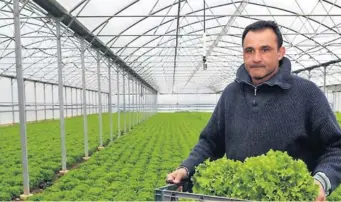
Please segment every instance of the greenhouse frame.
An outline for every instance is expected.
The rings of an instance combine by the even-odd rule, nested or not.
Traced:
[[[37,123],[56,121],[57,126],[46,133],[57,133],[60,139],[58,153],[54,153],[60,160],[58,173],[66,173],[73,167],[68,162],[68,120],[78,117],[82,135],[77,139],[82,142],[78,158],[88,159],[92,154],[94,149],[101,150],[122,135],[127,134],[148,119],[161,112],[212,112],[221,94],[227,85],[234,81],[237,70],[243,62],[241,39],[244,28],[257,20],[272,20],[278,23],[282,33],[287,56],[292,62],[292,73],[316,83],[326,95],[331,107],[335,113],[341,112],[341,0],[335,0],[289,0],[285,1],[261,0],[148,0],[128,0],[124,1],[100,0],[0,0],[0,88],[2,93],[0,112],[1,135],[6,132],[8,127],[17,127],[16,135],[20,138],[20,160],[22,172],[17,174],[20,178],[21,193],[13,192],[12,196],[31,196],[32,189],[40,183],[31,184],[30,167],[30,151],[28,147],[28,140],[32,134],[28,128]],[[96,148],[91,148],[89,141],[90,136],[96,136]],[[89,119],[90,114],[95,116],[96,130],[90,129],[93,119]],[[2,169],[8,168],[0,167],[0,175],[7,175]],[[41,134],[48,129],[41,127]]]

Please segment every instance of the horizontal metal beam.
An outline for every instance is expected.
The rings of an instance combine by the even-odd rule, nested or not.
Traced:
[[[341,61],[341,59],[336,59],[338,60],[334,60],[323,63],[316,65],[315,65],[301,69],[293,71],[293,73],[297,73],[296,74],[301,72],[306,71],[312,70],[316,68],[327,66],[331,65],[332,64],[340,63]]]
[[[146,37],[161,36],[165,37],[170,36],[176,36],[176,34],[100,34],[96,36],[103,37],[118,37],[116,36],[123,37]],[[323,32],[319,33],[305,33],[303,32],[299,34],[295,33],[284,33],[281,35],[287,36],[306,35],[317,35],[321,36],[328,35],[339,35],[335,33],[328,33]],[[187,34],[178,34],[178,36],[189,36],[202,37],[202,34],[193,34],[189,33]],[[226,36],[242,37],[242,34],[232,34],[224,33],[221,35]],[[209,34],[206,34],[206,36],[218,36],[221,34],[217,33],[213,33]]]
[[[224,17],[233,17],[231,16],[240,17],[328,17],[340,17],[341,15],[341,14],[305,14],[307,15],[301,14],[295,14],[297,15],[289,14],[239,14],[235,15],[229,14],[220,14],[216,15],[205,15],[207,17],[217,17],[215,18]],[[174,18],[178,16],[176,15],[118,15],[114,16],[110,15],[80,15],[76,17],[79,18],[140,18],[144,17],[163,18],[167,18],[165,17]],[[23,16],[22,15],[21,20],[30,19],[48,19],[52,17],[47,16]],[[204,15],[196,15],[191,14],[189,15],[181,15],[178,17],[190,17],[197,18],[204,17]],[[1,17],[0,20],[11,20],[14,18],[8,17]],[[38,1],[45,1],[43,0],[32,0],[39,5]],[[45,0],[48,1],[52,1],[50,0]]]
[[[172,57],[175,55],[171,54],[173,55],[169,54],[159,55],[152,55],[148,54],[150,55],[133,54],[131,55],[120,55],[123,57],[129,56],[134,57],[138,57],[142,56],[149,57]],[[178,57],[187,57],[185,58],[192,57],[202,57],[202,54],[188,54],[184,55],[178,55]],[[213,56],[219,56],[217,57],[224,56],[232,56],[227,54],[222,54],[220,55],[210,55]]]
[[[60,18],[62,23],[70,28],[75,34],[77,36],[84,38],[87,42],[91,43],[92,47],[98,50],[103,54],[112,60],[127,72],[138,80],[151,90],[157,93],[157,90],[131,68],[120,58],[111,51],[109,47],[108,47],[93,34],[80,22],[72,16],[55,0],[33,0],[35,3],[45,10],[52,16],[56,18]]]
[[[242,17],[240,16],[247,17],[327,17],[325,16],[332,17],[340,17],[341,15],[341,14],[294,14],[296,15],[290,14],[223,14],[211,15],[213,14],[205,15],[200,14],[194,15],[192,14],[188,15],[184,14],[186,15],[179,15],[180,18],[181,17],[192,17],[197,18],[204,17],[204,16],[208,18],[213,17],[219,18],[220,17],[234,17],[232,16],[238,17]],[[178,17],[178,15],[140,15],[136,14],[138,15],[117,15],[113,16],[107,15],[80,15],[76,17],[79,18],[107,18],[111,17],[116,18],[124,18],[128,17],[130,18],[137,17],[135,18],[148,17],[159,17],[166,18],[164,17],[174,18]]]
[[[168,48],[174,49],[176,47],[174,46],[143,46],[145,47],[137,46],[113,46],[110,48],[127,48],[127,49],[131,48],[135,49],[140,48],[140,49],[145,48],[151,48],[155,49],[157,48],[161,49]],[[202,46],[195,46],[191,45],[193,46],[180,46],[177,48],[185,48],[201,49],[204,47]],[[216,47],[224,49],[233,48],[241,48],[241,46],[235,46],[237,45],[232,46],[231,45],[227,46],[218,46]],[[306,45],[302,44],[303,45],[299,45],[299,47],[319,47],[319,45],[317,44],[313,45],[305,44]],[[328,47],[339,47],[341,44],[341,43],[337,43],[329,45],[328,43]],[[293,47],[291,48],[295,48],[297,47]],[[225,42],[223,41],[222,41],[223,43]],[[206,46],[209,47],[211,46]]]
[[[228,60],[211,60],[213,61],[207,60],[207,62],[213,62],[217,63],[221,62],[222,64],[222,62],[227,63],[236,62],[240,62],[240,60],[236,61],[237,60],[231,61],[233,60],[226,61]],[[160,64],[158,63],[165,64],[171,63],[174,61],[149,61],[148,64],[153,64],[155,63]],[[195,61],[191,60],[178,60],[178,62],[183,63],[192,63]],[[135,62],[131,62],[131,64],[135,64],[136,63],[138,64],[144,61],[133,61]],[[199,60],[198,62],[200,62]]]
[[[58,83],[48,82],[39,80],[31,79],[24,78],[24,81],[26,81],[38,83],[52,85],[58,85]],[[12,79],[16,79],[16,76],[8,75],[5,74],[1,74],[0,77],[2,77]],[[63,85],[63,87],[65,87],[81,90],[83,89],[81,88],[68,85]],[[86,90],[92,92],[96,92],[97,94],[97,90],[86,89]],[[108,92],[101,92],[104,94],[108,94]]]
[[[101,37],[148,37],[154,37],[152,36],[159,37],[159,36],[168,37],[168,36],[172,37],[176,36],[176,34],[99,34],[96,36]],[[327,33],[323,32],[319,33],[303,33],[303,32],[299,34],[295,33],[284,33],[281,35],[286,36],[306,35],[317,35],[321,36],[338,35],[335,33]],[[35,35],[33,36],[23,36],[21,37],[22,39],[27,38],[42,38],[40,37],[49,38],[57,38],[54,36],[39,35]],[[191,37],[189,36],[198,37],[202,37],[202,34],[178,34],[178,36],[186,36]],[[230,34],[224,33],[223,36],[231,36],[240,37],[243,35],[241,34]],[[62,38],[73,38],[76,36],[72,35],[63,35]],[[209,34],[206,34],[206,36],[218,36],[221,34],[217,33],[213,33]],[[13,38],[13,36],[0,36],[0,38]]]
[[[341,15],[341,14],[325,14],[321,13],[323,14],[294,14],[296,15],[290,14],[234,14],[227,14],[207,15],[206,13],[205,17],[218,17],[216,18],[223,17],[233,17],[231,16],[239,17],[243,16],[244,17],[324,17],[328,16],[333,17],[340,17]],[[174,18],[178,17],[178,15],[141,15],[137,14],[135,15],[78,15],[77,18],[138,18],[147,17],[166,18],[164,17]],[[23,19],[39,19],[50,18],[46,16],[40,16],[26,17],[24,16],[20,18]],[[189,15],[179,15],[180,18],[181,17],[192,17],[197,18],[204,17],[204,15],[200,14],[195,15],[191,14]],[[40,2],[43,1],[53,1],[51,0],[32,0],[36,3],[41,6]],[[13,19],[8,17],[2,17],[4,18],[0,18],[0,20],[8,20]],[[49,3],[45,4],[48,5]]]

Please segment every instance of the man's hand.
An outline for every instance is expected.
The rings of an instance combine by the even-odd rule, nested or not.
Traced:
[[[315,184],[318,184],[319,186],[319,194],[317,198],[316,197],[315,201],[326,201],[326,195],[322,185],[319,181],[315,180],[314,179]]]
[[[167,175],[167,177],[166,182],[169,183],[178,184],[180,183],[183,178],[184,180],[186,176],[187,178],[187,170],[185,168],[182,168],[178,169]]]
[[[187,170],[185,168],[182,168],[178,169],[167,175],[166,182],[167,183],[178,184],[182,181],[181,180],[186,178],[187,176],[188,178],[187,174]],[[182,191],[183,187],[182,186],[178,186],[177,191]]]

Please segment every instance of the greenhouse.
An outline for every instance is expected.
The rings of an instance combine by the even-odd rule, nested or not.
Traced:
[[[307,102],[317,108],[330,110],[331,123],[335,119],[334,127],[340,132],[341,118],[341,0],[239,0],[124,0],[0,0],[0,200],[89,201],[150,201],[158,199],[155,190],[166,185],[166,175],[176,170],[189,155],[211,122],[231,122],[230,126],[235,129],[236,125],[232,120],[241,119],[239,107],[230,107],[234,113],[228,116],[229,110],[225,111],[226,120],[215,120],[212,114],[225,97],[236,102],[238,94],[226,93],[231,83],[237,85],[236,76],[246,59],[243,47],[243,33],[247,26],[260,20],[276,22],[282,35],[286,58],[291,62],[290,75],[305,82],[306,86],[316,86],[328,104],[321,106],[313,100]],[[335,133],[339,138],[330,138],[336,145],[334,154],[341,156],[341,133]],[[341,188],[335,188],[329,200],[341,200]],[[282,124],[302,128],[295,117]],[[297,99],[289,112],[296,111],[301,104]],[[306,112],[310,118],[324,113]],[[299,95],[304,99],[312,92],[306,91]],[[341,183],[338,179],[330,179],[332,184]],[[341,168],[341,161],[337,160],[334,166]],[[260,127],[272,127],[270,122]],[[273,109],[274,113],[283,109]]]

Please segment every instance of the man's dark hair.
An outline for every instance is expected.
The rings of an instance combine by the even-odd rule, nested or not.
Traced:
[[[272,29],[276,35],[277,36],[277,40],[278,48],[282,47],[283,41],[282,35],[278,26],[275,21],[265,21],[261,20],[256,22],[255,22],[247,26],[244,30],[242,37],[242,44],[244,44],[244,39],[246,35],[249,31],[255,31],[262,30],[268,28]]]

